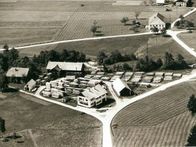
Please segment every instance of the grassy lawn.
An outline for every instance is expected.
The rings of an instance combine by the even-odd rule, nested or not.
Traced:
[[[38,146],[43,147],[51,147],[56,146],[60,147],[67,146],[100,146],[101,144],[101,123],[97,120],[85,114],[81,115],[81,113],[62,107],[55,105],[42,102],[34,101],[32,97],[23,94],[15,93],[12,93],[4,95],[4,99],[0,99],[0,107],[1,117],[5,119],[6,123],[6,130],[7,128],[6,134],[15,131],[21,132],[24,136],[25,140],[24,144],[18,144],[13,141],[8,142],[4,143],[0,141],[0,146],[7,147],[13,146],[18,147],[25,146],[31,147],[34,140]]]
[[[113,120],[113,124],[117,124],[119,126],[115,129],[113,129],[114,135],[114,142],[116,147],[125,146],[125,147],[132,146],[138,147],[141,146],[184,146],[190,130],[196,121],[187,110],[186,106],[190,95],[192,94],[196,94],[196,82],[189,82],[170,88],[165,91],[160,92],[130,105],[120,112],[118,114]]]
[[[195,41],[196,37],[196,33],[194,29],[193,32],[194,33],[182,33],[178,36],[184,41],[185,41],[186,44],[191,47],[194,48],[196,47],[196,42]],[[196,12],[194,12],[194,13],[187,17],[185,18],[188,20],[192,22],[196,25]],[[195,2],[196,4],[196,1]]]
[[[139,5],[135,6],[131,5],[129,6],[111,5],[115,2],[110,0],[104,1],[84,1],[86,0],[76,1],[69,0],[61,1],[38,1],[30,0],[26,1],[22,0],[18,0],[15,2],[0,2],[0,35],[0,44],[1,46],[6,43],[10,44],[12,46],[19,45],[30,44],[38,42],[54,40],[63,40],[77,38],[91,37],[92,33],[90,32],[90,28],[94,20],[98,21],[98,25],[102,26],[101,30],[105,36],[110,35],[115,35],[122,34],[133,33],[129,25],[125,26],[120,23],[120,19],[125,16],[129,17],[132,21],[135,17],[135,13],[138,12],[140,13],[139,18],[143,25],[146,25],[149,17],[154,13],[159,12],[167,17],[169,21],[172,21],[179,17],[180,14],[183,14],[189,10],[186,8],[173,8],[173,11],[166,12],[164,7],[153,6],[145,6]],[[81,4],[84,4],[84,7],[81,7]],[[145,31],[143,28],[141,32]]]

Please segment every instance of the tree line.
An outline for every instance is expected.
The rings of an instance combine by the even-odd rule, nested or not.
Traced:
[[[127,63],[123,63],[122,66],[118,65],[114,65],[113,68],[113,70],[129,70],[142,71],[147,72],[160,69],[167,70],[177,70],[190,68],[189,67],[187,63],[184,59],[184,57],[180,54],[179,54],[175,57],[170,53],[166,52],[163,58],[159,58],[156,60],[147,56],[146,56],[142,58],[138,58],[133,54],[122,54],[118,51],[115,51],[109,54],[106,54],[106,53],[102,51],[98,53],[97,58],[98,63],[104,65],[105,69],[107,68],[107,65],[112,65],[119,62],[132,61],[136,61],[136,63],[134,67],[132,67]]]

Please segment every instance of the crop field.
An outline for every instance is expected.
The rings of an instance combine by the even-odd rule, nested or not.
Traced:
[[[187,110],[186,106],[190,95],[192,94],[196,94],[196,82],[187,82],[171,88],[170,88],[146,98],[140,101],[133,103],[117,114],[113,121],[113,124],[117,124],[118,126],[117,128],[113,128],[114,138],[114,142],[116,147],[124,146],[125,147],[132,146],[136,147],[143,146],[184,146],[190,130],[196,121]]]
[[[125,15],[131,19],[129,23],[135,18],[135,14],[139,12],[139,19],[142,24],[146,25],[149,17],[155,12],[159,12],[167,17],[170,22],[179,17],[180,14],[183,14],[189,10],[186,8],[173,8],[173,12],[166,12],[164,7],[153,6],[145,6],[141,5],[133,6],[121,6],[111,5],[115,2],[110,0],[102,1],[84,1],[86,0],[76,1],[69,0],[63,1],[50,1],[46,0],[42,1],[38,0],[30,0],[26,1],[22,0],[18,0],[15,2],[11,2],[14,0],[7,1],[1,0],[0,3],[0,43],[0,47],[7,42],[11,46],[21,45],[49,41],[63,40],[77,38],[92,37],[92,33],[90,32],[90,28],[95,20],[97,21],[97,25],[101,26],[100,30],[105,36],[110,35],[115,35],[133,33],[129,24],[125,26],[119,22]],[[145,29],[141,29],[140,32],[145,31]],[[84,7],[81,7],[81,4],[84,4]]]
[[[5,142],[0,141],[0,146],[7,147],[13,146],[18,147],[34,147],[36,143],[38,147],[52,147],[56,146],[60,147],[69,146],[82,146],[84,147],[97,146],[97,147],[101,145],[101,123],[97,120],[85,114],[71,110],[66,108],[51,104],[41,101],[40,102],[32,100],[36,98],[27,95],[16,93],[11,93],[7,94],[2,94],[3,99],[0,99],[0,116],[5,119],[6,127],[7,131],[4,134],[8,134],[14,131],[19,132],[25,138],[23,143],[17,143],[14,141]]]

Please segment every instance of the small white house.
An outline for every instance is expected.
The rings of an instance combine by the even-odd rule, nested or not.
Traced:
[[[77,101],[78,105],[90,108],[91,107],[96,106],[100,104],[105,100],[105,101],[107,100],[106,95],[107,95],[107,91],[99,84],[97,85],[96,86],[89,89],[85,89],[82,93],[82,96],[78,96],[77,99]]]
[[[164,16],[159,13],[157,13],[155,14],[149,18],[148,25],[145,27],[149,30],[152,30],[154,28],[158,28],[159,32],[160,31],[165,28],[166,28],[166,20]]]

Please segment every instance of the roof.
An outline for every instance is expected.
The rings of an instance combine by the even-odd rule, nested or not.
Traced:
[[[160,4],[164,4],[165,2],[165,0],[156,0],[156,3]]]
[[[49,61],[46,68],[47,70],[51,70],[55,68],[60,68],[61,70],[72,71],[82,71],[83,65],[83,63],[79,62],[57,62]]]
[[[165,23],[166,21],[165,17],[159,13],[156,13],[150,17],[149,20],[149,24],[160,23]]]
[[[29,70],[29,68],[14,67],[13,67],[9,69],[6,74],[7,77],[27,77]]]
[[[98,84],[97,86],[96,84],[96,86],[89,89],[85,89],[82,93],[83,96],[89,99],[97,98],[103,95],[107,94],[107,92],[102,86]]]
[[[36,85],[36,81],[32,79],[25,85],[31,86],[29,87]]]
[[[125,88],[129,89],[130,90],[131,90],[127,84],[127,83],[122,80],[123,79],[118,78],[112,83],[114,90],[118,93],[116,94],[120,95],[120,92]]]

